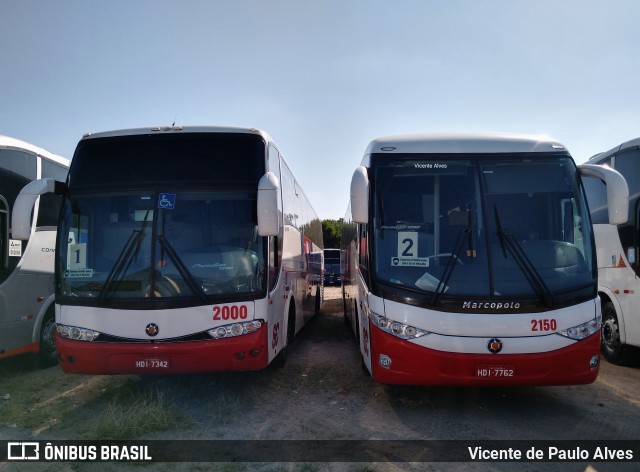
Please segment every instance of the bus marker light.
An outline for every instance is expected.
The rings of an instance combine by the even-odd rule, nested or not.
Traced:
[[[380,354],[379,358],[379,362],[380,366],[388,370],[391,366],[392,362],[389,356],[388,356],[384,354]]]

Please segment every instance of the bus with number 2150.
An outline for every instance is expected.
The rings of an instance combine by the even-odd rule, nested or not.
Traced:
[[[372,141],[352,178],[350,203],[343,230],[345,320],[353,327],[367,370],[381,383],[441,385],[537,385],[592,383],[598,375],[601,314],[597,291],[597,269],[593,234],[582,183],[583,177],[594,177],[607,182],[609,224],[619,224],[627,219],[627,185],[620,174],[603,166],[587,165],[577,166],[562,144],[547,137],[509,134],[435,134],[386,137]]]

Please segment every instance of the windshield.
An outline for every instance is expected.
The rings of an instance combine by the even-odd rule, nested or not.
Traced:
[[[167,301],[175,298],[195,305],[219,298],[247,297],[265,290],[263,238],[258,237],[255,212],[257,192],[234,190],[171,190],[70,195],[65,199],[60,234],[68,236],[59,240],[60,261],[57,273],[58,296],[67,298],[66,302],[81,299],[84,305],[91,298],[100,306],[124,300],[143,300]]]
[[[457,158],[413,155],[373,159],[374,199],[374,255],[376,280],[383,285],[406,289],[426,296],[433,306],[452,297],[469,297],[496,299],[532,298],[549,306],[583,288],[592,296],[595,281],[590,227],[574,163],[569,157],[499,158],[486,156]]]

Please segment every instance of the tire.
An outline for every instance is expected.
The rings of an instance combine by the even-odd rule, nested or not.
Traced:
[[[38,355],[40,365],[44,367],[50,367],[57,364],[58,358],[55,341],[55,333],[56,329],[55,316],[53,312],[49,311],[46,314],[41,326],[39,343],[40,345]]]
[[[633,360],[632,349],[621,342],[619,323],[616,311],[614,306],[611,302],[607,302],[602,309],[601,347],[601,352],[604,358],[612,364],[621,365],[629,365]]]
[[[343,311],[343,320],[346,326],[350,329],[350,324],[348,316],[346,298],[344,289],[344,287],[342,291]]]
[[[316,315],[318,315],[320,313],[321,303],[321,295],[319,286],[316,290],[314,313]]]
[[[288,353],[289,347],[293,342],[295,335],[295,306],[293,298],[290,302],[290,306],[288,318],[287,329],[287,333],[285,341],[285,344],[281,350],[276,356],[272,362],[274,368],[283,368],[286,364]]]

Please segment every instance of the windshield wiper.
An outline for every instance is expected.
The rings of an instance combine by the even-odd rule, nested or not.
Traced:
[[[472,225],[471,218],[471,212],[467,210],[467,225],[460,230],[451,256],[443,272],[442,276],[432,297],[430,303],[433,306],[437,305],[445,292],[449,281],[458,261],[465,239],[468,239],[469,243],[468,255],[473,255]]]
[[[162,247],[162,248],[168,255],[170,259],[192,292],[200,298],[204,304],[207,302],[207,296],[204,290],[193,276],[165,237],[163,234],[157,236],[158,241]]]
[[[117,288],[121,281],[121,275],[126,274],[133,260],[137,258],[145,235],[145,231],[148,221],[150,210],[147,210],[146,214],[140,229],[134,229],[122,249],[114,265],[108,275],[98,296],[99,303],[103,304],[106,299],[107,294],[113,289]]]
[[[554,298],[552,293],[537,270],[516,239],[510,231],[501,226],[497,205],[494,205],[494,215],[499,239],[504,257],[507,258],[507,252],[511,255],[529,283],[536,292],[549,308],[553,307],[554,303]]]

